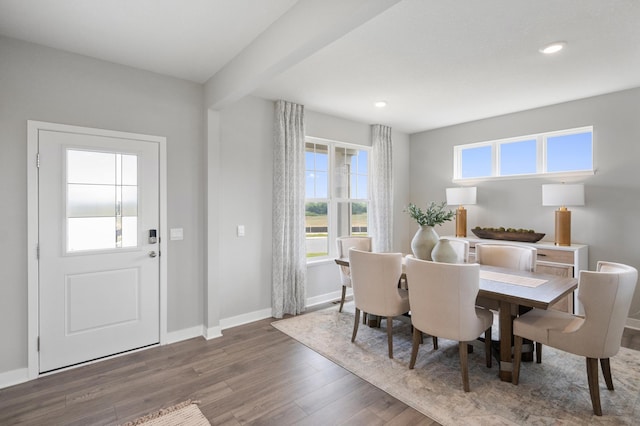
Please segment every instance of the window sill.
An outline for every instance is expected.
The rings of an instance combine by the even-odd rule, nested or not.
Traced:
[[[307,267],[313,267],[322,266],[328,264],[335,264],[334,258],[328,258],[324,257],[319,259],[307,260]]]
[[[456,178],[452,179],[452,183],[470,183],[488,181],[519,179],[552,178],[552,179],[567,178],[572,178],[596,175],[596,170],[590,170],[588,171],[565,172],[551,173],[524,174],[520,175],[496,176],[465,178]]]

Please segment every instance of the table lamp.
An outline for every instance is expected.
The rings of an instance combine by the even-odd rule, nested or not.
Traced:
[[[542,186],[542,206],[561,206],[555,212],[555,245],[562,246],[571,246],[571,211],[567,210],[567,206],[583,206],[585,202],[584,199],[584,184],[547,184]]]
[[[458,187],[456,188],[446,188],[446,200],[448,205],[456,205],[460,206],[456,210],[456,237],[466,237],[467,223],[467,211],[463,205],[472,205],[476,204],[477,187]]]

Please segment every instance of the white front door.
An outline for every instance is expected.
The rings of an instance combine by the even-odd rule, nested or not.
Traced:
[[[39,372],[44,372],[158,343],[160,338],[159,215],[159,143],[138,139],[39,129],[38,134],[39,167],[38,173],[39,285]]]

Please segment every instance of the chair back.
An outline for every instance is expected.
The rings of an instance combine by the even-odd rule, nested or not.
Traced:
[[[402,274],[402,253],[373,253],[350,248],[349,253],[349,259],[354,302],[356,307],[364,312],[382,316],[395,316],[404,312],[398,312],[399,306],[403,304],[398,287],[398,283]],[[406,297],[404,303],[406,304]]]
[[[536,270],[537,248],[518,245],[500,244],[478,243],[475,247],[476,262],[480,264],[488,265],[512,269],[532,272]]]
[[[372,244],[371,237],[365,236],[345,236],[336,238],[337,252],[338,258],[349,258],[349,248],[355,248],[359,250],[371,252],[372,248]],[[341,284],[348,287],[351,287],[350,267],[340,265],[339,271],[340,271]]]
[[[584,307],[584,320],[571,338],[571,344],[575,345],[573,352],[580,355],[592,358],[609,358],[615,355],[620,348],[622,335],[633,295],[637,284],[638,273],[636,269],[630,266],[611,262],[598,262],[597,271],[580,271],[578,289],[578,298]],[[567,333],[573,330],[550,330],[550,345],[568,337]]]
[[[412,325],[418,329],[431,335],[458,341],[468,341],[476,339],[485,328],[480,322],[476,313],[475,301],[479,290],[479,274],[480,266],[476,264],[457,264],[441,263],[417,259],[412,256],[407,256],[405,269],[408,283]]]
[[[465,240],[447,237],[451,246],[455,251],[459,259],[461,259],[462,263],[469,263],[469,241]]]

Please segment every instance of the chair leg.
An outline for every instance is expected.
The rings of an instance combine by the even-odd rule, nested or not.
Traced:
[[[602,358],[604,359],[600,359],[600,362],[603,374],[607,387],[608,390],[614,390],[612,379],[610,366],[610,362],[609,358]]]
[[[415,327],[413,328],[412,351],[409,365],[409,369],[413,369],[414,368],[420,343],[422,339],[422,332],[416,328]]]
[[[461,372],[462,376],[463,388],[466,393],[470,391],[469,385],[468,368],[468,361],[467,342],[459,342],[459,348],[460,364]]]
[[[360,310],[360,309],[356,307],[355,310],[355,315],[353,332],[351,342],[354,342],[357,334],[359,324]]]
[[[512,383],[517,386],[519,379],[519,373],[522,354],[522,349],[523,337],[515,335],[514,338],[514,353],[513,360]]]
[[[536,363],[540,364],[541,363],[542,353],[542,344],[538,342],[535,343],[536,359]]]
[[[438,349],[438,337],[436,336],[432,336],[433,347],[435,351],[436,350]]]
[[[364,326],[367,322],[368,314],[365,312],[363,312],[363,324]]]
[[[492,328],[490,327],[484,332],[485,338],[485,350],[486,366],[489,368],[493,367],[492,366]]]
[[[346,293],[346,287],[344,284],[342,287],[342,292],[340,305],[339,310],[340,314],[342,312],[345,299]]]
[[[393,317],[389,316],[387,318],[387,327],[388,349],[388,354],[389,358],[393,358],[393,340],[392,333],[393,321]]]
[[[586,360],[588,382],[590,393],[594,414],[598,416],[602,416],[602,411],[600,403],[599,387],[598,380],[598,358],[591,358],[587,357]]]

